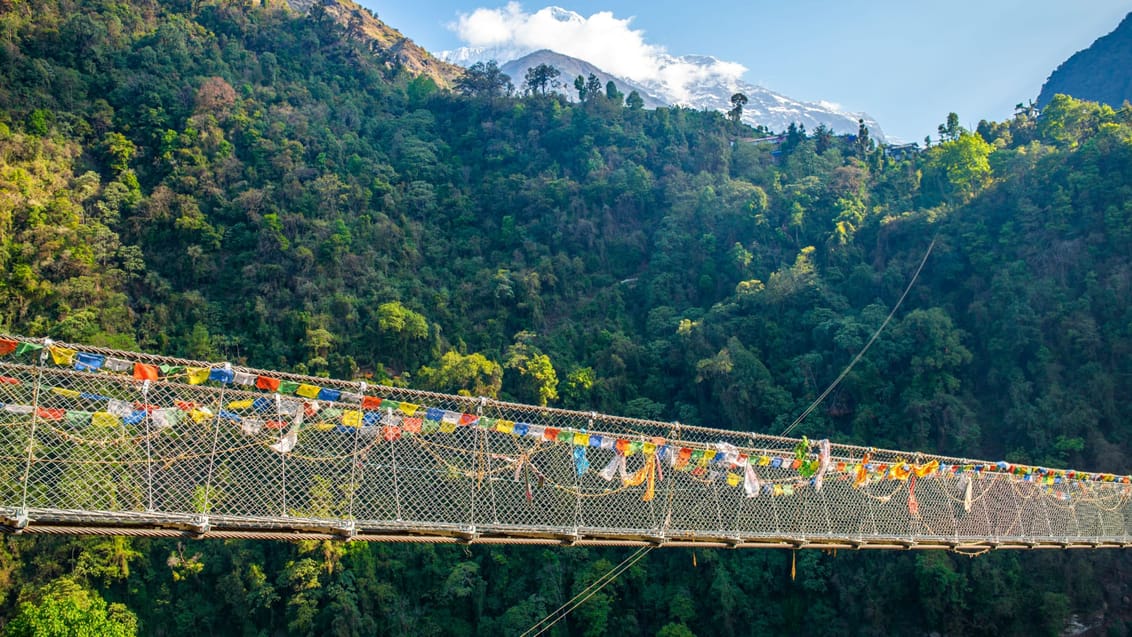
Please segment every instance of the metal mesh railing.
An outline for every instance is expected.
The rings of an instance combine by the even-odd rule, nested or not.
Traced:
[[[867,448],[554,409],[319,378],[3,335],[0,345],[0,511],[10,531],[134,533],[146,529],[205,534],[308,532],[374,539],[433,537],[473,541],[508,539],[555,542],[704,542],[735,546],[911,546],[915,547],[1129,545],[1132,481],[1129,477]]]

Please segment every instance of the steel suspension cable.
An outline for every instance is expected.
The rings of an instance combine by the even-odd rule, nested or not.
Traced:
[[[561,606],[533,625],[519,637],[537,637],[543,634],[588,600],[595,594],[618,577],[623,572],[634,565],[654,548],[654,545],[647,545],[640,548],[612,569],[604,574]]]
[[[787,427],[778,435],[786,436],[804,420],[813,410],[817,408],[848,374],[876,340],[894,316],[915,284],[931,253],[938,239],[938,233],[932,240],[924,254],[920,263],[900,298],[878,328],[863,347],[834,381]]]

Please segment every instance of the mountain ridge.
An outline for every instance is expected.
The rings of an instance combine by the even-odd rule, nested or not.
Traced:
[[[1071,56],[1051,72],[1041,88],[1037,102],[1038,107],[1047,106],[1056,94],[1066,94],[1077,98],[1104,103],[1119,109],[1125,101],[1132,100],[1132,13],[1128,13],[1114,30],[1096,40],[1088,47]]]
[[[510,45],[493,47],[465,47],[437,53],[439,58],[453,64],[468,66],[477,62],[495,60],[518,87],[527,69],[542,62],[563,69],[579,67],[581,61],[596,70],[595,75],[604,83],[611,80],[624,92],[636,89],[650,109],[660,106],[683,106],[701,110],[727,111],[731,108],[730,97],[736,93],[743,93],[749,99],[741,119],[752,126],[764,126],[773,131],[785,131],[791,123],[801,124],[811,130],[823,124],[839,134],[857,134],[860,119],[869,127],[871,136],[882,141],[886,139],[879,123],[866,113],[847,111],[828,101],[809,102],[792,98],[767,88],[740,79],[742,67],[702,54],[676,56],[664,53],[656,56],[656,78],[630,78],[604,69],[600,61],[585,60],[546,48],[534,49]],[[551,6],[552,17],[562,22],[578,22],[584,20],[579,13]],[[563,71],[561,93],[573,100],[571,72]],[[538,61],[528,64],[529,57],[537,53]]]

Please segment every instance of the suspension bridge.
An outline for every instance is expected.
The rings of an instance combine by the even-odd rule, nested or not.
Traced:
[[[975,553],[991,549],[1132,547],[1132,479],[1128,476],[870,448],[557,409],[320,378],[2,334],[0,338],[0,528],[7,533],[219,538],[324,539],[402,542],[761,548],[941,549]]]

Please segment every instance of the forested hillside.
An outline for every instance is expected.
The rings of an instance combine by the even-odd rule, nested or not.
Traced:
[[[592,86],[576,104],[548,95],[512,96],[492,65],[475,66],[451,92],[409,72],[318,6],[304,17],[273,1],[0,0],[0,331],[418,387],[769,433],[780,432],[841,372],[890,312],[933,239],[936,245],[908,298],[862,362],[794,433],[873,445],[1128,474],[1132,430],[1125,415],[1132,370],[1132,112],[1056,96],[1041,113],[965,130],[941,112],[940,141],[916,156],[894,159],[868,138],[791,129],[780,144],[753,144],[754,131],[717,112],[642,108],[640,100]],[[9,635],[30,635],[61,616],[100,625],[98,634],[217,635],[518,634],[624,558],[619,551],[6,537],[0,545],[0,609]],[[692,552],[657,550],[557,627],[557,634],[839,634],[1058,635],[1073,616],[1104,634],[1128,634],[1131,560],[1121,552],[998,553],[974,559],[936,554],[798,554],[794,579],[789,552]]]

